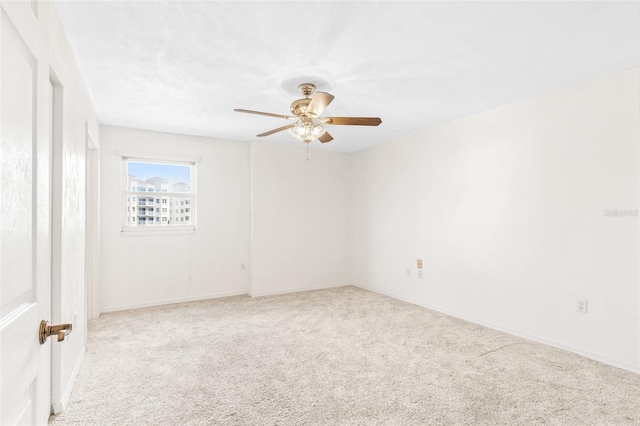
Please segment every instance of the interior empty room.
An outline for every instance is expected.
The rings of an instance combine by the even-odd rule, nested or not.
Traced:
[[[640,2],[636,1],[348,1],[0,1],[0,201],[0,425],[640,425]]]

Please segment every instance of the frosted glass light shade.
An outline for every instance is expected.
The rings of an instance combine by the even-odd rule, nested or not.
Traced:
[[[319,125],[316,125],[312,123],[313,122],[304,124],[301,120],[295,127],[289,129],[290,134],[304,142],[309,142],[316,139],[324,134],[326,130]]]

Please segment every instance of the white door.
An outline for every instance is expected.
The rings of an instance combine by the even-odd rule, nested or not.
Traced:
[[[0,197],[0,232],[0,425],[46,424],[50,411],[50,342],[39,343],[39,327],[42,319],[49,318],[51,308],[50,207],[50,169],[49,120],[50,110],[47,93],[49,77],[47,35],[48,3],[32,1],[0,1],[0,138],[1,146],[0,169],[1,180]]]

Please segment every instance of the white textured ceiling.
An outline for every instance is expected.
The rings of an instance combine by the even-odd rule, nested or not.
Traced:
[[[384,122],[378,127],[327,126],[335,140],[321,147],[350,152],[361,150],[445,122],[532,97],[640,64],[640,2],[199,2],[78,2],[56,1],[57,7],[101,122],[107,124],[244,141],[254,139],[256,134],[287,124],[284,120],[232,112],[234,107],[286,114],[291,101],[298,97],[284,90],[301,76],[312,76],[328,83],[324,88],[337,97],[323,115],[327,116],[380,116]],[[293,138],[284,132],[266,138],[288,142]]]

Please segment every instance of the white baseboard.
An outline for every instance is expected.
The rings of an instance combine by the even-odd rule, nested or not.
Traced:
[[[258,297],[275,295],[308,291],[317,290],[350,286],[350,284],[328,284],[330,285],[325,285],[306,287],[302,287],[290,288],[278,290],[262,292],[254,292],[252,291],[248,293],[252,297]]]
[[[61,401],[51,401],[53,414],[59,414],[63,412],[66,408],[68,404],[72,390],[84,359],[86,351],[86,347],[83,347],[81,354],[76,363],[72,372],[64,393],[62,394]]]
[[[197,301],[210,299],[243,295],[249,295],[252,297],[256,297],[308,291],[340,287],[351,285],[349,284],[332,284],[309,287],[300,287],[264,292],[250,292],[246,290],[238,291],[215,293],[197,296],[180,298],[168,299],[131,304],[113,306],[101,308],[101,313],[105,313],[164,305],[171,304]]]
[[[247,295],[248,293],[246,289],[241,291],[221,292],[208,294],[197,296],[190,296],[181,298],[167,299],[138,303],[105,307],[101,308],[101,313],[113,312],[118,311],[136,309],[171,304],[189,302],[211,299],[242,295]]]
[[[464,314],[456,312],[433,305],[418,302],[401,297],[388,292],[358,284],[353,284],[353,286],[376,293],[442,313],[454,317],[493,329],[502,332],[517,336],[529,340],[571,352],[602,363],[635,373],[640,374],[640,366],[632,364],[595,353],[542,337],[517,330],[501,325],[489,322]]]

